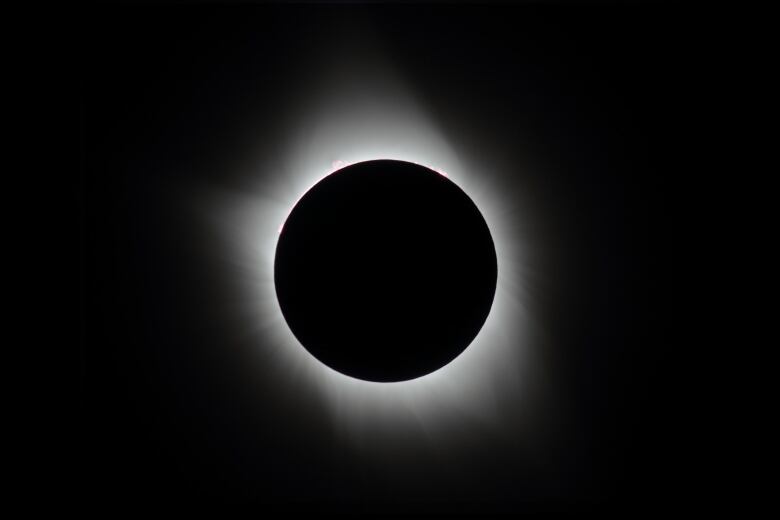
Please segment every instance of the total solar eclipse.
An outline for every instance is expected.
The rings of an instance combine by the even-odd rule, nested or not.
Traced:
[[[464,351],[480,331],[490,311],[496,289],[497,259],[493,240],[483,216],[467,194],[445,176],[418,164],[393,160],[373,160],[347,166],[322,179],[299,200],[285,222],[277,244],[274,266],[275,289],[283,316],[295,337],[315,358],[336,371],[358,379],[380,382],[403,381],[420,377],[445,366]]]

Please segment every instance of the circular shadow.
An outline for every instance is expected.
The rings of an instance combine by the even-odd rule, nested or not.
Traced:
[[[469,197],[453,182],[426,167],[402,161],[376,160],[350,165],[330,175],[311,188],[296,204],[283,227],[277,246],[274,268],[275,288],[283,315],[294,335],[314,357],[338,372],[360,379],[381,382],[403,381],[423,376],[451,362],[473,341],[489,314],[496,288],[497,262],[493,241],[484,218]]]

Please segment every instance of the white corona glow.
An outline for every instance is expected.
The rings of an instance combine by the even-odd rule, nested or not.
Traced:
[[[527,358],[523,247],[515,225],[519,212],[512,186],[505,184],[506,173],[493,170],[478,158],[460,155],[402,81],[385,67],[358,75],[336,74],[317,83],[323,85],[318,94],[289,102],[299,110],[291,125],[295,130],[287,141],[287,148],[273,158],[261,156],[252,166],[257,169],[257,182],[240,192],[223,190],[212,196],[211,217],[226,245],[224,256],[236,286],[243,292],[234,310],[250,338],[256,338],[256,356],[250,360],[277,375],[280,393],[295,394],[313,407],[327,406],[335,428],[361,445],[415,432],[434,442],[453,439],[444,434],[467,424],[489,426],[498,423],[498,395],[518,392],[523,382]],[[473,200],[485,219],[493,237],[498,261],[498,281],[491,312],[476,338],[461,355],[439,370],[409,381],[386,383],[370,382],[349,377],[326,366],[310,354],[293,335],[281,313],[274,286],[274,257],[280,231],[292,208],[309,189],[327,175],[349,164],[376,159],[395,159],[420,164],[447,176]]]

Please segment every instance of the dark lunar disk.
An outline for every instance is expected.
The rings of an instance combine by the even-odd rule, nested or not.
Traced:
[[[448,178],[420,165],[400,161],[378,160],[349,165],[325,178],[308,191],[296,205],[284,225],[275,253],[275,287],[283,314],[294,335],[310,353],[326,365],[346,375],[365,380],[385,382],[409,380],[437,370],[457,357],[473,341],[489,314],[496,288],[497,262],[493,241],[484,219],[470,198]]]

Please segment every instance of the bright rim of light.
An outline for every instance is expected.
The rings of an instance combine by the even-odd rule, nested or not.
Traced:
[[[228,247],[225,254],[230,274],[245,291],[236,311],[257,341],[258,357],[253,361],[278,374],[286,387],[278,391],[298,394],[329,409],[337,429],[364,441],[371,434],[392,435],[412,428],[431,438],[442,438],[444,433],[466,420],[488,425],[497,423],[497,401],[500,394],[520,389],[526,363],[526,320],[523,252],[515,225],[518,209],[504,172],[493,171],[479,161],[458,154],[404,85],[393,76],[382,73],[371,82],[363,76],[360,84],[342,76],[337,82],[339,88],[312,99],[298,122],[302,132],[288,139],[288,148],[275,160],[258,164],[257,181],[242,193],[226,192],[213,196],[211,218]],[[359,380],[333,370],[312,356],[294,337],[281,312],[274,288],[274,257],[280,230],[296,202],[321,179],[346,165],[376,159],[393,159],[420,164],[446,175],[472,199],[487,222],[494,241],[498,262],[498,281],[492,309],[479,334],[460,356],[436,371],[409,381],[382,383]]]

